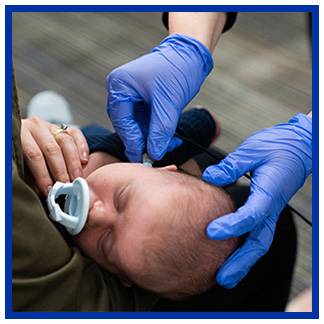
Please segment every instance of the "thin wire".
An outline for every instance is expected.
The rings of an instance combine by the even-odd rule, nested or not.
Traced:
[[[216,159],[219,159],[219,157],[217,156],[207,148],[197,143],[191,139],[177,133],[176,132],[176,136],[188,143],[191,144],[196,147],[203,151],[203,152]],[[312,222],[309,220],[303,215],[293,207],[291,205],[287,204],[287,207],[294,213],[298,216],[307,224],[311,227],[312,227]],[[193,175],[181,168],[178,169],[181,171],[186,174]],[[250,180],[251,180],[251,176],[247,174],[244,174],[244,177]]]

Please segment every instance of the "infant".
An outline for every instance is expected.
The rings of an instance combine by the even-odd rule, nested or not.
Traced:
[[[236,238],[219,241],[212,241],[206,237],[206,227],[211,220],[233,211],[234,207],[230,198],[222,189],[211,186],[196,178],[177,172],[175,165],[162,168],[153,168],[131,163],[112,163],[118,161],[105,153],[98,152],[93,154],[93,158],[100,164],[108,164],[91,170],[91,161],[86,179],[90,192],[90,203],[88,219],[84,229],[73,239],[84,254],[93,259],[106,270],[117,275],[127,285],[135,284],[169,299],[181,299],[204,292],[215,284],[215,272],[224,261],[237,247],[239,242]]]

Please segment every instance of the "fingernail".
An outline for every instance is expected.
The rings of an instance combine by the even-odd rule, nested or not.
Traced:
[[[88,154],[85,152],[82,153],[82,158],[84,161],[88,161]]]
[[[46,190],[47,196],[52,188],[52,186],[48,186]]]

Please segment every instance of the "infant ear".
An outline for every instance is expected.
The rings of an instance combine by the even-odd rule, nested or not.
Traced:
[[[174,172],[178,171],[177,170],[177,166],[175,165],[169,165],[167,166],[158,168],[161,170],[169,171]]]

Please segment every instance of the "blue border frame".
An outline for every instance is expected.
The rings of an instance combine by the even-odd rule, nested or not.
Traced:
[[[205,6],[193,5],[188,6],[176,5],[169,6],[161,5],[140,6],[132,5],[109,5],[105,6],[81,5],[11,5],[6,5],[5,10],[5,50],[6,96],[5,101],[6,107],[5,111],[6,133],[6,157],[5,176],[6,193],[12,192],[12,167],[10,161],[12,154],[12,119],[11,115],[12,103],[12,12],[100,12],[149,12],[172,11],[221,11],[228,12],[232,11],[243,12],[312,12],[312,19],[312,96],[313,126],[313,154],[316,158],[313,161],[312,204],[313,223],[312,236],[312,273],[313,311],[296,313],[272,312],[145,312],[13,312],[12,310],[12,196],[7,194],[5,210],[6,214],[5,221],[6,242],[5,253],[6,264],[5,269],[5,295],[6,299],[5,308],[5,318],[56,318],[60,319],[67,318],[164,318],[217,318],[222,319],[226,318],[241,319],[254,318],[277,319],[281,318],[290,319],[319,319],[319,313],[319,184],[319,163],[318,159],[319,147],[319,5],[232,5]]]

